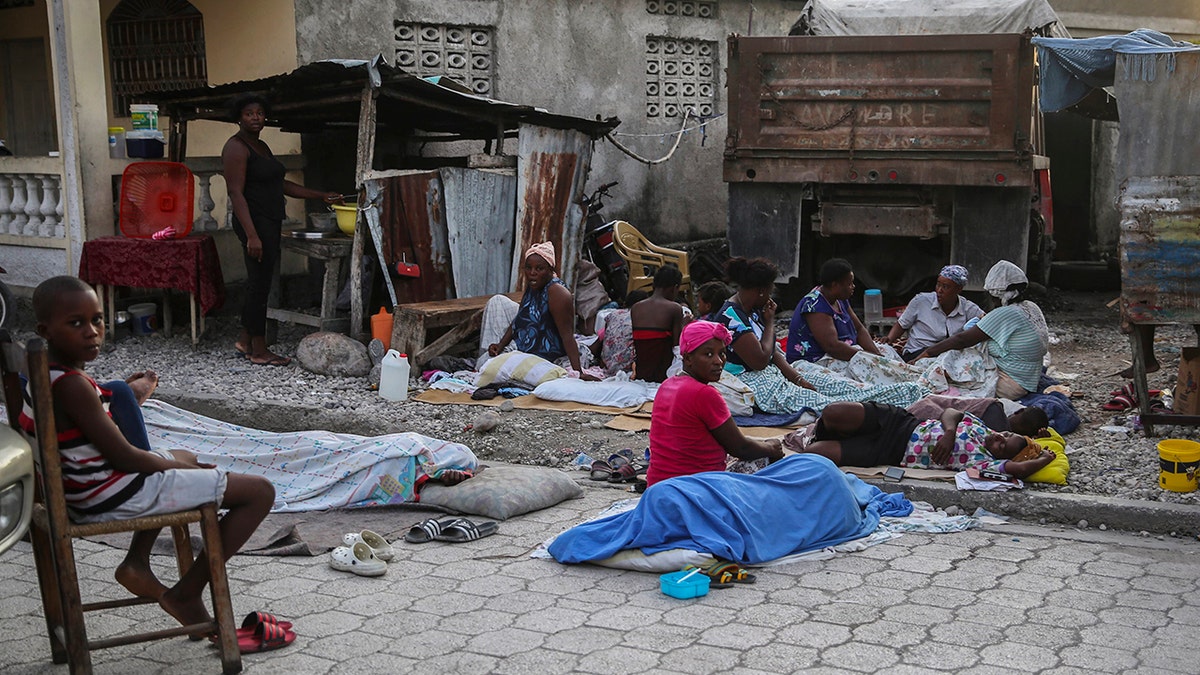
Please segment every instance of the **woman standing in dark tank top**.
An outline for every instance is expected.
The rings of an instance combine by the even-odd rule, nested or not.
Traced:
[[[223,170],[233,214],[233,228],[243,246],[247,275],[245,303],[241,315],[242,329],[234,347],[256,365],[288,365],[291,360],[268,351],[265,337],[267,301],[280,251],[281,226],[285,216],[285,196],[306,199],[322,199],[328,203],[339,201],[343,195],[309,189],[285,179],[286,169],[258,136],[264,127],[269,104],[264,97],[249,93],[236,99],[231,106],[231,118],[239,127],[239,131],[225,143],[222,153]]]

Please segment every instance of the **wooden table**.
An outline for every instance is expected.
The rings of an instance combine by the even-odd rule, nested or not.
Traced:
[[[79,278],[97,287],[108,326],[115,326],[115,288],[121,286],[183,291],[189,294],[192,344],[196,345],[204,329],[204,316],[223,305],[225,290],[216,244],[210,235],[192,235],[184,238],[163,240],[129,238],[121,236],[97,238],[84,243],[80,259]],[[170,337],[173,326],[169,298],[163,298],[164,335]]]
[[[484,306],[492,296],[478,296],[465,298],[396,305],[394,309],[391,348],[409,355],[410,362],[416,367],[421,367],[431,359],[442,354],[465,339],[480,328]],[[427,344],[430,330],[449,327],[448,331]],[[523,292],[515,292],[507,296],[519,303]]]
[[[319,313],[315,315],[304,312],[287,310],[276,307],[267,307],[267,319],[286,321],[315,327],[319,330],[326,331],[348,332],[350,327],[350,319],[336,317],[336,299],[340,289],[342,262],[352,254],[353,240],[347,237],[341,236],[319,239],[298,239],[285,234],[280,244],[283,251],[291,251],[310,258],[325,261],[325,268]]]

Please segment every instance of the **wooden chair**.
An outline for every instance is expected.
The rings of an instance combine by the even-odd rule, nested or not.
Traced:
[[[649,241],[643,234],[626,221],[614,221],[614,246],[619,256],[626,261],[629,271],[627,293],[636,290],[653,291],[653,276],[664,265],[675,265],[679,270],[683,277],[680,287],[681,296],[691,304],[691,283],[687,252],[658,246]]]
[[[178,513],[90,524],[74,524],[69,519],[64,495],[45,340],[32,338],[24,349],[5,331],[0,331],[0,370],[9,425],[22,434],[19,418],[23,406],[31,405],[37,433],[34,439],[25,434],[34,448],[39,477],[30,532],[53,662],[69,664],[71,674],[92,673],[91,650],[199,633],[216,633],[223,672],[229,674],[240,672],[242,667],[220,538],[216,504]],[[215,621],[200,624],[88,641],[84,618],[85,612],[142,604],[156,604],[156,600],[134,597],[119,600],[82,603],[72,539],[94,535],[147,530],[170,527],[174,536],[180,576],[194,563],[187,524],[199,521],[206,558],[211,570],[211,591]],[[25,397],[20,374],[23,363],[29,383],[29,397]]]

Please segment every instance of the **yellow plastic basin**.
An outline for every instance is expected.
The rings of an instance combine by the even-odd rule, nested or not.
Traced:
[[[357,205],[353,203],[349,203],[344,205],[335,204],[330,207],[335,211],[338,228],[347,235],[351,236],[354,234],[357,214]]]

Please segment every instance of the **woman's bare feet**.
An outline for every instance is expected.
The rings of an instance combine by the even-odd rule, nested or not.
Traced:
[[[263,351],[265,352],[250,354],[248,358],[253,365],[279,366],[285,366],[290,364],[291,359],[283,356],[277,355],[269,351]]]
[[[174,588],[164,591],[158,601],[163,610],[185,626],[200,624],[212,621],[202,600],[202,595],[197,595],[191,598],[182,598]],[[201,639],[205,634],[191,635],[195,639]]]
[[[134,374],[125,380],[129,385],[135,396],[139,405],[144,404],[149,398],[158,386],[159,379],[156,373],[152,369]]]
[[[136,565],[125,560],[116,570],[114,577],[120,584],[135,596],[157,600],[168,590],[166,586],[160,582],[149,568]]]

